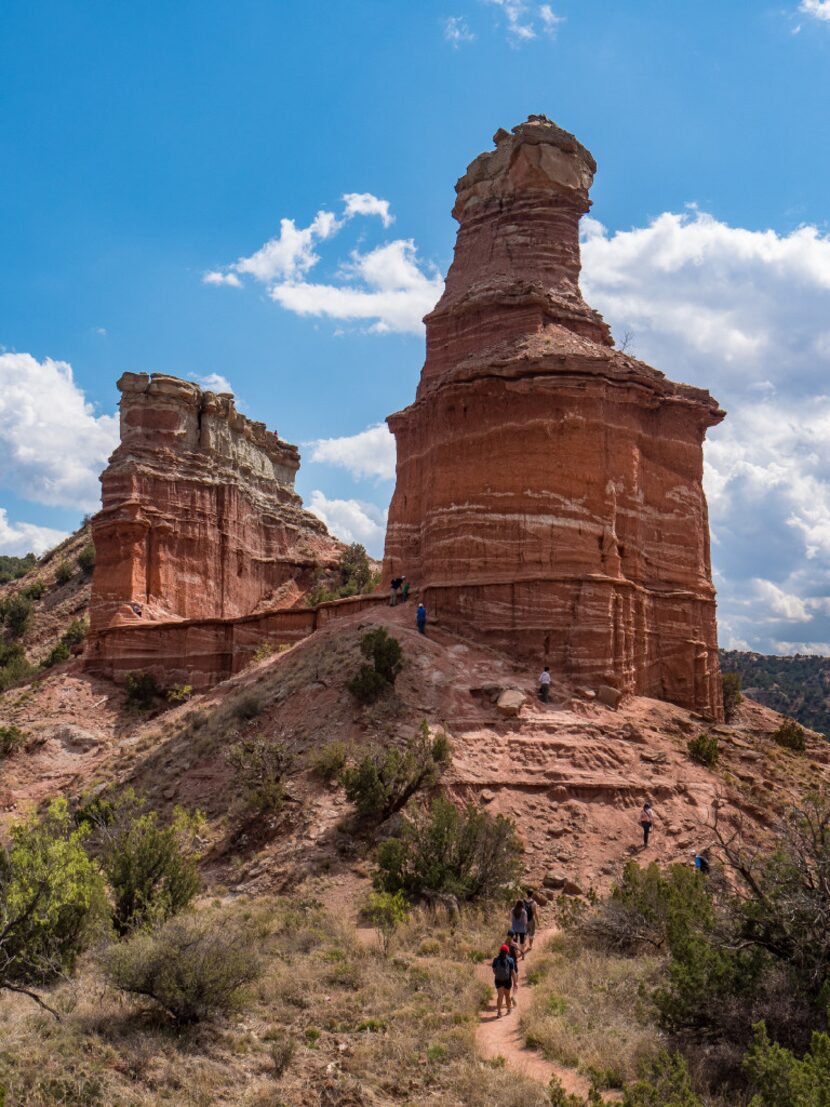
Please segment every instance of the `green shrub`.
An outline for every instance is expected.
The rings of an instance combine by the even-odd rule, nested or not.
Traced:
[[[830,1107],[830,1036],[821,1032],[813,1033],[810,1047],[801,1061],[788,1050],[770,1040],[765,1026],[762,1022],[755,1027],[755,1040],[744,1059],[744,1066],[755,1094],[749,1107]]]
[[[251,659],[252,663],[258,663],[273,655],[274,651],[274,647],[271,643],[266,641],[260,644],[254,652]]]
[[[101,803],[95,811],[88,810],[76,817],[96,826],[93,843],[111,889],[113,925],[120,935],[163,921],[181,911],[191,903],[201,884],[197,866],[196,841],[204,820],[199,812],[190,815],[180,808],[175,808],[170,826],[160,826],[157,812],[146,812],[144,803],[130,789],[116,800]]]
[[[696,737],[688,741],[687,746],[688,754],[692,760],[704,766],[712,768],[719,762],[719,745],[717,737],[703,732]]]
[[[433,744],[427,724],[423,722],[417,734],[407,742],[403,748],[393,747],[368,753],[354,766],[345,770],[342,778],[347,797],[354,804],[360,816],[382,821],[400,809],[418,790],[434,785],[440,776],[441,765],[433,759]],[[439,743],[439,752],[444,748]]]
[[[641,1079],[624,1090],[623,1107],[703,1107],[703,1101],[694,1093],[685,1060],[678,1054],[671,1055],[662,1051],[658,1056],[645,1064]]]
[[[168,689],[166,696],[167,700],[172,703],[181,703],[188,702],[192,696],[193,692],[193,685],[185,684],[174,685]]]
[[[58,565],[56,569],[56,580],[58,585],[64,585],[70,581],[74,574],[72,566],[69,561],[64,559]]]
[[[398,890],[394,893],[376,891],[371,893],[362,912],[367,922],[378,930],[381,940],[384,956],[388,956],[391,940],[396,929],[407,920],[408,914],[406,901],[402,891]]]
[[[361,644],[361,652],[372,664],[362,665],[355,677],[345,685],[360,703],[367,704],[374,702],[387,690],[392,687],[403,666],[403,652],[399,642],[388,634],[385,628],[378,627],[364,635]]]
[[[125,683],[127,704],[142,711],[151,710],[157,698],[162,692],[155,677],[152,673],[144,672],[132,672],[127,675]]]
[[[345,767],[348,754],[348,747],[343,741],[335,739],[316,749],[309,757],[309,766],[314,775],[325,781],[330,782],[340,777]]]
[[[0,757],[6,757],[22,749],[26,742],[26,736],[24,732],[14,725],[0,725]]]
[[[724,710],[725,716],[727,722],[733,718],[738,707],[742,701],[741,686],[741,677],[739,673],[735,672],[726,672],[722,674],[722,683]]]
[[[94,543],[88,542],[82,549],[77,559],[78,566],[86,576],[91,575],[94,569],[96,561],[96,551]]]
[[[32,601],[21,594],[12,596],[3,604],[3,620],[8,636],[12,639],[18,639],[24,636],[30,626],[33,609]]]
[[[85,640],[88,630],[88,625],[87,620],[76,618],[69,625],[60,638],[67,646],[71,647],[79,645]]]
[[[29,988],[71,971],[77,957],[88,945],[103,924],[106,908],[103,880],[84,848],[85,830],[73,825],[65,799],[53,802],[44,816],[33,816],[11,828],[8,845],[0,851],[0,989],[23,991],[46,1006]]]
[[[33,601],[37,601],[41,599],[45,591],[45,583],[41,580],[35,580],[22,590],[22,595],[26,598]]]
[[[281,808],[284,797],[284,779],[293,766],[293,757],[284,742],[260,737],[255,737],[241,740],[231,747],[227,754],[227,760],[234,771],[235,783],[242,790],[247,808],[258,814],[276,814]]]
[[[180,1025],[191,1024],[239,1007],[243,987],[259,978],[263,969],[256,951],[256,935],[251,924],[227,913],[211,911],[197,914],[177,916],[169,919],[153,932],[141,932],[121,943],[110,946],[101,959],[106,978],[115,988],[135,996],[149,998],[158,1004]]]
[[[494,817],[470,804],[463,812],[447,799],[435,798],[429,809],[404,822],[402,834],[382,842],[377,851],[378,870],[374,883],[378,890],[394,894],[400,891],[412,899],[452,896],[460,900],[492,898],[517,882],[522,872],[521,847],[513,822],[500,815]]]
[[[53,648],[43,661],[41,665],[45,668],[49,668],[69,660],[71,656],[71,651],[66,643],[60,640]]]
[[[18,557],[10,555],[0,555],[0,584],[4,584],[22,577],[36,565],[36,558],[32,552],[22,557]]]
[[[772,738],[778,745],[795,752],[804,752],[806,747],[806,737],[804,729],[791,719],[785,719],[773,734]]]
[[[262,710],[262,700],[255,692],[247,692],[237,697],[232,703],[230,707],[231,716],[240,721],[248,721],[254,718],[260,714]]]
[[[17,683],[29,679],[37,670],[27,659],[21,645],[0,642],[0,693]]]

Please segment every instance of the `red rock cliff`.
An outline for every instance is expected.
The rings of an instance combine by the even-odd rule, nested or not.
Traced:
[[[590,207],[588,193],[596,167],[592,156],[575,138],[540,115],[495,136],[496,150],[478,156],[456,186],[457,244],[444,295],[427,318],[427,355],[415,403],[387,420],[397,440],[397,483],[389,514],[385,559],[386,578],[404,572],[423,592],[428,612],[443,623],[582,681],[609,683],[626,690],[671,701],[719,719],[722,712],[707,510],[702,484],[702,439],[724,416],[709,392],[669,381],[662,373],[614,349],[608,326],[583,300],[579,288],[579,219]]]
[[[103,507],[91,524],[97,553],[91,600],[91,634],[122,623],[242,617],[264,606],[289,606],[315,579],[320,567],[336,561],[342,548],[316,517],[305,511],[293,485],[300,458],[296,447],[235,411],[233,396],[203,391],[196,385],[167,375],[126,374],[119,380],[121,441],[101,479]]]

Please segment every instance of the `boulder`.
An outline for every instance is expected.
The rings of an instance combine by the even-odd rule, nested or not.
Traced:
[[[623,692],[616,688],[606,685],[600,685],[596,691],[596,697],[598,702],[613,709],[617,708],[623,696]]]
[[[568,881],[566,876],[552,872],[548,872],[543,878],[543,885],[547,888],[555,890],[559,890],[563,889]]]
[[[500,714],[506,717],[513,717],[518,716],[525,701],[525,694],[515,689],[507,689],[499,695],[496,705]]]

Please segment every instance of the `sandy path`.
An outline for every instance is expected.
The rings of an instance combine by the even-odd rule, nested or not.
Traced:
[[[490,1004],[481,1012],[479,1025],[476,1031],[476,1044],[480,1055],[486,1059],[503,1057],[507,1067],[527,1077],[547,1085],[554,1075],[558,1078],[567,1092],[586,1097],[589,1090],[589,1082],[580,1074],[574,1070],[547,1060],[540,1053],[526,1047],[523,1043],[519,1027],[519,1017],[522,1007],[530,1001],[531,986],[524,984],[523,978],[534,956],[532,951],[519,965],[519,978],[518,1007],[508,1015],[497,1018],[495,996]],[[556,932],[554,928],[546,928],[537,932],[534,942],[535,951],[541,951],[548,940]],[[476,970],[479,977],[489,985],[493,984],[492,971],[489,963],[478,965]]]

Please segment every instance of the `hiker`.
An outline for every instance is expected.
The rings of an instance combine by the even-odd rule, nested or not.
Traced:
[[[427,611],[422,601],[418,606],[416,612],[416,620],[418,632],[421,634],[425,634],[425,629],[427,618]]]
[[[510,920],[510,929],[512,929],[515,937],[519,944],[521,951],[522,959],[525,959],[524,947],[527,935],[528,922],[528,918],[523,899],[518,899],[513,907]]]
[[[395,607],[398,601],[398,594],[405,580],[404,576],[391,579],[390,586],[390,606]]]
[[[501,1018],[503,1001],[506,1005],[508,1015],[512,1008],[511,992],[517,977],[516,963],[510,955],[509,945],[502,944],[499,953],[492,961],[492,967],[494,974],[494,982],[497,994],[497,1017]]]
[[[646,801],[639,815],[639,822],[643,831],[643,848],[648,847],[649,837],[655,817],[654,811],[650,802]]]
[[[523,901],[527,918],[527,929],[528,951],[532,950],[535,933],[540,920],[539,915],[539,906],[534,899],[532,889],[527,889]]]
[[[518,964],[521,951],[520,947],[516,941],[514,932],[510,929],[507,933],[507,943],[509,950],[509,954],[513,959],[515,967],[515,973],[513,987],[511,993],[512,1007],[517,1007],[517,994],[519,983],[519,975]]]
[[[703,852],[697,852],[694,856],[694,865],[697,872],[704,876],[709,875],[711,867],[704,850]]]
[[[549,702],[549,698],[551,679],[549,666],[545,666],[539,678],[539,698],[544,703]]]
[[[401,593],[401,598],[402,602],[407,602],[410,590],[410,582],[404,578],[404,582],[402,586]]]

